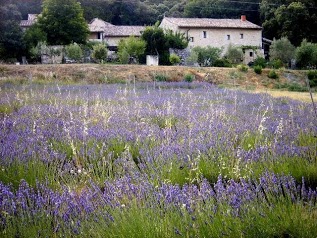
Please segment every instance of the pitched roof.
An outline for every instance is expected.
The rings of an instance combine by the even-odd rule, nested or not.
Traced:
[[[223,19],[201,18],[173,18],[165,17],[164,19],[169,22],[176,25],[181,28],[191,27],[192,28],[229,28],[248,29],[262,29],[261,27],[257,25],[246,20],[236,19]]]
[[[94,18],[93,21],[92,19],[88,25],[90,32],[102,32],[106,29],[104,28],[115,26],[110,23],[104,21],[98,18]]]
[[[145,30],[145,26],[114,26],[110,27],[107,27],[104,32],[104,36],[141,36],[142,32]]]

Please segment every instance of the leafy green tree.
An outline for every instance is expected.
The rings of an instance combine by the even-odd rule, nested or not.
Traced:
[[[9,5],[4,5],[0,7],[0,58],[4,59],[11,58],[17,58],[24,53],[25,46],[23,42],[23,33],[19,25],[19,21],[21,20],[21,15],[16,6],[11,4],[7,4]]]
[[[214,47],[209,46],[205,47],[200,47],[198,46],[193,48],[190,56],[188,60],[189,62],[193,63],[197,62],[200,66],[209,67],[207,66],[212,66],[216,60],[220,58],[221,56],[222,49]]]
[[[315,42],[317,41],[317,30],[313,30],[317,28],[317,13],[316,15],[317,2],[314,0],[303,0],[299,1],[287,0],[262,0],[260,6],[260,11],[263,24],[263,33],[264,37],[271,39],[276,38],[286,37],[290,40],[293,45],[298,46],[300,45],[301,41],[305,38],[310,41]]]
[[[274,61],[277,60],[281,60],[285,66],[286,65],[289,64],[292,59],[294,59],[295,53],[295,48],[287,38],[283,37],[284,38],[278,39],[279,40],[274,39],[270,47],[270,60]]]
[[[47,40],[47,35],[41,29],[38,24],[35,24],[33,25],[25,31],[23,38],[24,41],[26,45],[27,50],[29,50],[35,47],[36,47],[39,42],[46,42]]]
[[[242,50],[241,47],[237,47],[230,44],[225,55],[225,56],[229,61],[232,64],[237,64],[241,63],[242,60],[244,55]]]
[[[147,27],[144,31],[141,37],[146,43],[146,48],[145,53],[148,55],[159,55],[159,60],[161,64],[170,64],[169,59],[169,47],[167,43],[167,39],[164,33],[163,29],[159,28],[158,25],[156,25],[151,27]]]
[[[316,44],[306,41],[308,40],[303,40],[300,46],[296,49],[296,54],[295,52],[296,58],[296,62],[298,67],[303,68],[316,68],[317,66],[317,44],[315,43]]]
[[[125,63],[126,61],[127,54],[128,54],[128,58],[132,57],[136,59],[139,62],[140,57],[143,56],[146,48],[146,43],[144,40],[137,38],[133,36],[130,36],[128,39],[122,40],[119,42],[118,47],[118,52],[119,58],[122,63]]]
[[[98,44],[93,46],[92,58],[93,58],[99,62],[102,62],[106,60],[107,59],[108,51],[107,46],[104,44]]]
[[[66,54],[68,58],[73,59],[71,60],[79,61],[81,60],[83,56],[83,52],[81,48],[77,43],[72,43],[74,44],[67,45],[65,51],[66,49]]]
[[[168,30],[165,32],[166,42],[167,40],[167,45],[169,48],[180,49],[184,49],[188,46],[188,42],[187,38],[186,38],[184,33],[176,32],[171,31],[173,30]]]
[[[89,33],[88,26],[83,16],[83,10],[80,5],[76,0],[44,0],[43,5],[43,10],[42,14],[38,19],[38,23],[41,30],[47,34],[47,43],[50,45],[67,45],[73,42],[81,43],[85,43],[87,39]]]

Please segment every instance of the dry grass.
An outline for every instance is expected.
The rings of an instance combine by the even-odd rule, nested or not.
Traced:
[[[263,89],[261,90],[257,90],[253,92],[258,93],[267,93],[273,96],[274,97],[287,97],[293,99],[302,101],[307,102],[311,102],[311,97],[309,92],[296,92],[284,91],[274,90],[266,89],[268,90]],[[317,102],[317,93],[313,93],[313,98],[315,102],[316,104]]]
[[[39,80],[57,80],[66,82],[101,83],[121,81],[119,82],[139,81],[146,82],[154,80],[157,75],[164,75],[170,81],[184,81],[185,75],[190,74],[194,75],[196,81],[204,81],[227,87],[237,87],[249,90],[259,90],[264,91],[273,87],[276,82],[266,76],[270,69],[265,69],[261,75],[255,74],[252,68],[246,72],[241,72],[235,68],[217,68],[213,67],[209,68],[177,66],[151,66],[139,65],[85,64],[61,64],[59,65],[0,65],[0,79]],[[282,83],[286,82],[296,82],[304,86],[305,82],[306,72],[302,71],[286,70],[278,70],[279,77],[278,82]],[[306,93],[298,93],[274,91],[270,92],[274,96],[286,96],[301,100],[308,101],[310,96]]]

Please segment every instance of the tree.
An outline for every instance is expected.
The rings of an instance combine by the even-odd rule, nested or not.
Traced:
[[[0,7],[0,58],[4,59],[11,58],[16,58],[22,55],[24,51],[25,47],[23,43],[22,36],[23,38],[23,33],[19,25],[19,21],[21,20],[21,15],[16,6],[11,4]]]
[[[26,45],[27,50],[29,50],[32,48],[36,47],[39,42],[46,42],[47,40],[47,35],[41,29],[38,24],[35,24],[33,25],[25,31],[23,38]]]
[[[306,41],[308,40],[303,40],[300,46],[296,49],[296,54],[295,52],[296,58],[296,62],[298,67],[303,68],[316,68],[317,66],[317,44],[315,43],[316,44]]]
[[[102,62],[106,60],[107,58],[108,50],[105,44],[98,44],[93,46],[92,58],[93,58],[99,62]]]
[[[83,16],[83,10],[80,5],[76,0],[44,0],[43,5],[43,10],[42,14],[38,19],[38,23],[41,30],[47,34],[47,43],[50,45],[67,45],[73,42],[81,43],[85,43],[87,39],[89,33],[88,26]]]
[[[232,64],[237,64],[241,63],[242,60],[244,55],[242,50],[241,47],[237,47],[230,44],[225,55],[225,56],[229,61]]]
[[[187,38],[186,38],[184,33],[176,32],[175,33],[171,30],[167,30],[165,33],[166,41],[167,41],[167,45],[169,48],[180,49],[184,49],[188,46],[188,42]]]
[[[127,53],[129,58],[131,57],[134,58],[139,62],[140,57],[145,54],[144,53],[146,48],[146,43],[144,40],[137,38],[133,36],[130,36],[128,39],[122,40],[119,42],[118,47],[118,52],[119,58],[122,63],[126,63]]]
[[[317,2],[314,0],[303,0],[299,1],[287,0],[263,0],[260,5],[260,11],[263,24],[263,33],[264,37],[271,39],[276,38],[286,37],[290,40],[293,45],[298,46],[300,45],[301,41],[305,38],[310,41],[315,42],[317,41],[317,31],[315,30],[317,27],[317,13],[316,15]]]
[[[200,47],[198,46],[193,48],[190,56],[188,60],[188,62],[195,63],[197,62],[200,66],[212,66],[216,60],[220,58],[221,56],[222,49],[214,47],[209,46],[205,47]]]
[[[285,65],[289,64],[292,59],[294,58],[295,52],[295,48],[287,38],[283,37],[283,38],[276,40],[274,39],[270,47],[270,58],[272,61],[281,60]]]
[[[156,25],[151,27],[147,27],[144,31],[141,37],[146,43],[146,48],[145,53],[148,55],[159,55],[159,59],[162,65],[163,64],[170,64],[169,59],[169,48],[168,46],[166,37],[163,30]]]

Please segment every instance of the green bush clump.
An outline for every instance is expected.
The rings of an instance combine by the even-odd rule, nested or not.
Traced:
[[[254,72],[257,74],[261,74],[262,72],[262,66],[258,65],[254,66]]]
[[[194,78],[194,75],[190,74],[186,74],[184,77],[184,81],[187,82],[193,82]]]
[[[232,66],[228,60],[226,59],[216,59],[213,64],[214,67],[232,67]]]
[[[238,70],[242,72],[247,72],[248,70],[248,66],[244,65],[245,64],[241,64],[237,66]]]
[[[171,54],[169,58],[171,64],[174,65],[178,64],[182,61],[181,60],[179,56],[175,54]]]
[[[269,65],[270,67],[275,69],[279,69],[283,67],[284,66],[283,62],[279,59],[271,61],[270,60]]]
[[[278,79],[279,77],[275,70],[270,70],[269,74],[268,72],[268,77],[272,79]]]
[[[264,59],[266,58],[261,57],[257,57],[259,58],[256,58],[254,62],[254,66],[261,66],[262,68],[262,69],[266,67],[267,63],[268,62]]]
[[[162,82],[168,81],[168,77],[166,75],[162,74],[159,74],[155,75],[155,81]]]
[[[317,70],[312,71],[312,70],[308,72],[307,75],[307,76],[309,80],[310,87],[316,87],[317,85]]]

